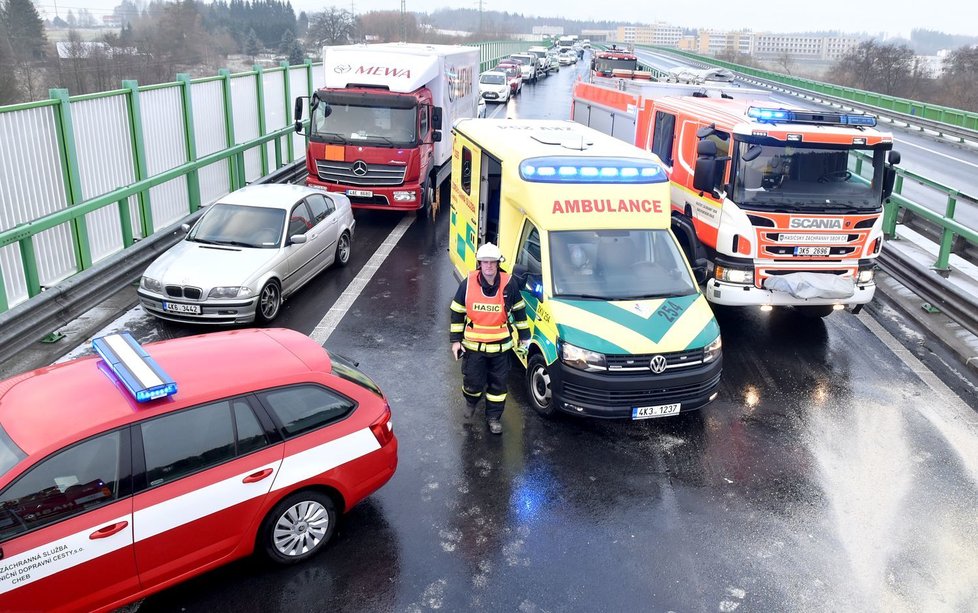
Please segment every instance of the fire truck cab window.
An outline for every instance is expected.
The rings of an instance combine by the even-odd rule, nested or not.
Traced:
[[[673,166],[673,147],[676,117],[672,114],[658,111],[655,117],[655,124],[652,148],[652,152],[656,154],[666,166]]]
[[[120,493],[122,435],[119,430],[101,435],[59,452],[33,467],[0,495],[0,542],[18,534],[56,522],[117,500]]]

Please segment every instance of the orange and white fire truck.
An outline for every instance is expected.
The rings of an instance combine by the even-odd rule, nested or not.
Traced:
[[[628,49],[622,49],[612,46],[611,50],[596,51],[592,57],[591,66],[591,78],[610,77],[618,79],[628,79],[651,80],[652,76],[650,72],[639,70],[638,57]]]
[[[875,293],[874,264],[882,245],[882,202],[891,194],[900,153],[892,150],[893,135],[877,130],[875,116],[806,109],[774,102],[767,91],[725,86],[721,88],[597,78],[595,83],[577,82],[573,95],[572,118],[657,154],[670,173],[674,231],[692,261],[704,262],[710,272],[706,295],[715,304],[741,306],[794,306],[811,315],[824,316],[849,304],[859,310]]]

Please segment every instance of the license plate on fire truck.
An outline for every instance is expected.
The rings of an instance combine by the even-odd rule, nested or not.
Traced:
[[[830,247],[825,247],[805,246],[803,247],[795,247],[794,251],[794,255],[799,256],[826,256],[830,255]]]
[[[369,190],[348,189],[345,193],[349,196],[368,198],[373,197],[373,192]]]
[[[680,413],[681,403],[674,403],[665,405],[640,407],[634,407],[632,410],[632,419],[634,420],[654,418],[658,417],[675,415]]]

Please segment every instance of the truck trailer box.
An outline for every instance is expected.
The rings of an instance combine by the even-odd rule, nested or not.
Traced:
[[[459,119],[477,116],[480,51],[476,47],[401,43],[365,45],[328,46],[323,49],[323,84],[310,101],[311,116],[307,154],[308,184],[327,190],[346,193],[354,207],[382,209],[426,209],[450,172],[451,143],[442,137],[442,128],[449,129]]]

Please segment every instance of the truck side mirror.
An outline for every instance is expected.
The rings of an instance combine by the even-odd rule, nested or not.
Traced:
[[[697,157],[707,157],[716,158],[718,152],[716,143],[710,140],[700,140],[697,144]]]
[[[698,258],[695,262],[693,266],[694,277],[697,283],[701,285],[706,282],[708,277],[707,262],[707,258]]]
[[[432,133],[432,142],[441,142],[442,138],[442,134],[440,130],[434,130]]]
[[[716,172],[717,166],[715,157],[708,157],[704,156],[698,158],[695,164],[693,182],[694,189],[699,191],[712,193],[716,185]]]
[[[901,160],[901,156],[900,152],[895,150],[888,151],[888,163],[892,165],[896,165],[900,164]]]
[[[294,105],[294,121],[298,122],[302,119],[303,107],[303,99],[308,98],[307,96],[300,96],[296,97]]]
[[[441,107],[432,107],[432,128],[435,130],[442,130],[443,115]]]
[[[883,174],[882,195],[882,199],[885,200],[891,196],[894,190],[896,175],[896,170],[891,166],[885,166]]]

